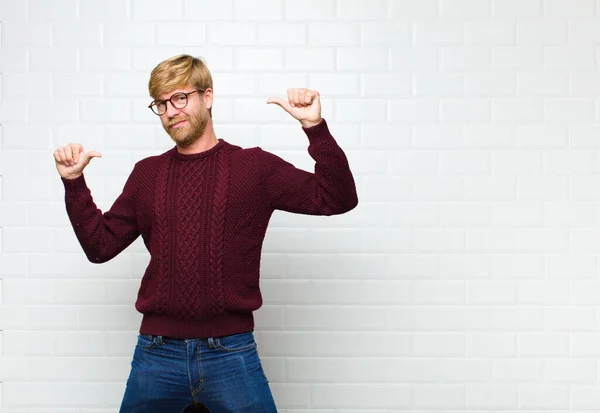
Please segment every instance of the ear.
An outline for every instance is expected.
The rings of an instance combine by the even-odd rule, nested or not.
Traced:
[[[213,100],[213,91],[211,88],[207,88],[204,93],[203,96],[204,104],[207,110],[212,108]]]

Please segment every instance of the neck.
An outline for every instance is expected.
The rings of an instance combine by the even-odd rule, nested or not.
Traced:
[[[177,149],[179,153],[188,155],[193,154],[200,153],[208,150],[217,145],[218,141],[212,124],[212,120],[209,120],[203,133],[198,139],[188,146],[184,147],[177,145]]]

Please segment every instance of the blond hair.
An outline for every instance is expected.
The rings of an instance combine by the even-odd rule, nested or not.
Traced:
[[[152,70],[148,86],[150,95],[152,98],[156,99],[161,95],[183,86],[189,85],[197,89],[205,90],[209,88],[213,89],[213,82],[212,77],[204,61],[198,58],[186,54],[182,54],[170,58],[161,62]]]

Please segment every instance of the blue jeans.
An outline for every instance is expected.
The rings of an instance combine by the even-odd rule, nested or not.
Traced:
[[[252,331],[224,337],[203,339],[175,339],[153,336],[139,335],[133,358],[131,371],[120,411],[122,413],[177,413],[197,411],[191,407],[201,402],[213,413],[237,412],[252,413],[270,413],[277,412],[273,398],[257,352],[256,345]]]

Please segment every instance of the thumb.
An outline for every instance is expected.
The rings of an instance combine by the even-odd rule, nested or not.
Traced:
[[[84,164],[87,165],[91,160],[91,159],[96,157],[101,158],[102,156],[100,152],[96,151],[89,151],[82,154]]]
[[[288,101],[279,97],[272,97],[268,99],[267,99],[266,103],[269,104],[275,104],[279,106],[289,113],[291,110],[291,106],[290,106]]]

